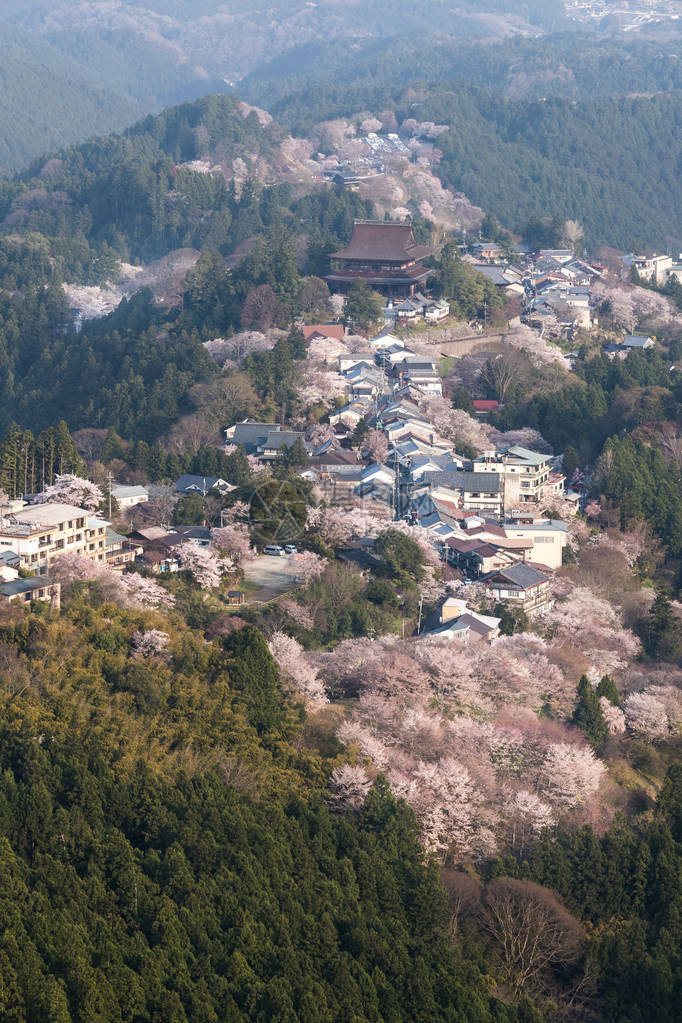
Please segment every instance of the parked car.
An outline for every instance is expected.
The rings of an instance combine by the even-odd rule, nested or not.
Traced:
[[[285,550],[281,546],[277,545],[267,545],[264,549],[264,554],[272,556],[285,556]]]
[[[298,553],[297,546],[292,544],[285,544],[284,550],[286,554],[294,554]]]

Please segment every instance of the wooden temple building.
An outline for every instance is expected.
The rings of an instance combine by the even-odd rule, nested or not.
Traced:
[[[423,290],[428,277],[433,272],[420,262],[434,252],[430,246],[417,245],[411,224],[376,221],[355,221],[351,240],[345,248],[331,254],[332,271],[324,278],[332,292],[347,293],[355,280],[363,279],[374,289],[388,298],[404,298],[412,296],[416,290]]]

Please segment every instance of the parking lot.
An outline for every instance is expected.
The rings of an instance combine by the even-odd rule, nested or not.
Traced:
[[[289,573],[289,557],[261,555],[245,569],[246,594],[247,602],[256,602],[265,603],[292,588],[295,584]]]

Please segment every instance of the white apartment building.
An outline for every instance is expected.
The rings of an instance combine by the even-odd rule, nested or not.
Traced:
[[[504,532],[507,538],[514,540],[533,540],[533,548],[527,559],[547,566],[553,569],[557,569],[562,565],[563,557],[563,551],[568,542],[568,528],[566,523],[560,520],[542,519],[532,519],[528,521],[520,521],[508,518],[503,524]]]
[[[656,284],[661,285],[666,283],[669,272],[673,265],[672,257],[667,255],[655,255],[651,257],[634,257],[632,260],[632,265],[636,270],[640,277]]]
[[[485,452],[474,460],[473,464],[475,473],[493,473],[504,477],[504,509],[508,512],[518,505],[537,504],[542,499],[544,486],[548,483],[552,470],[549,456],[528,450],[519,445],[514,445],[506,449],[495,452]],[[557,493],[563,492],[563,480],[561,486],[557,489]]]
[[[0,552],[7,550],[15,551],[21,559],[21,567],[41,575],[47,574],[52,566],[56,557],[67,551],[101,562],[106,562],[106,534],[109,523],[93,515],[85,509],[65,504],[43,504],[30,506],[4,515],[0,523]]]

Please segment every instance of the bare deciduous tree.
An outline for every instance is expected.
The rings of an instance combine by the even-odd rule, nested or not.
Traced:
[[[505,355],[500,354],[486,361],[481,371],[480,380],[492,390],[499,402],[503,403],[508,390],[520,379],[524,360],[515,354],[510,353]]]
[[[580,961],[585,941],[585,931],[550,890],[531,882],[502,877],[489,883],[484,896],[482,918],[483,925],[498,945],[508,982],[518,994],[526,985],[538,985],[543,973],[553,967],[574,968]]]
[[[198,414],[185,416],[175,424],[168,437],[168,446],[170,451],[180,454],[190,453],[195,456],[202,446],[216,445],[221,438],[215,426]]]
[[[241,318],[242,328],[264,331],[272,327],[277,321],[280,315],[281,309],[274,291],[269,285],[261,285],[250,290],[247,295],[242,309]]]

